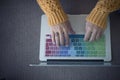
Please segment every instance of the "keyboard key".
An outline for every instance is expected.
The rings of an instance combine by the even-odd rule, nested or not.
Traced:
[[[77,54],[80,54],[82,52],[80,51],[76,51]]]
[[[73,46],[77,46],[77,43],[73,43]]]
[[[69,38],[84,38],[84,35],[80,35],[74,34],[76,35],[69,35]]]
[[[74,47],[74,50],[79,50],[79,47]]]
[[[82,50],[82,47],[79,47],[79,50]]]
[[[78,42],[78,46],[81,46],[83,44],[79,43]]]
[[[81,54],[84,54],[84,51],[81,51]]]
[[[46,54],[51,54],[51,51],[46,51]]]
[[[76,38],[76,42],[79,42],[80,41],[79,38]]]
[[[75,41],[74,37],[72,40],[71,38],[71,42],[74,43]]]
[[[52,42],[52,39],[46,39],[46,42]]]

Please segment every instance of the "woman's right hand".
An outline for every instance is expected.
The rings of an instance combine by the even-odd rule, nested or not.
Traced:
[[[51,28],[52,40],[52,42],[58,46],[56,47],[63,46],[68,46],[69,44],[69,38],[68,34],[75,34],[75,32],[73,30],[69,21],[66,21],[66,22],[49,27]]]

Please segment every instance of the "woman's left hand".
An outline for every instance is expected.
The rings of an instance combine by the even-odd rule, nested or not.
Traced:
[[[91,42],[99,39],[102,35],[104,31],[105,30],[89,22],[86,22],[86,30],[85,28],[86,31],[84,39],[86,41],[90,41]]]

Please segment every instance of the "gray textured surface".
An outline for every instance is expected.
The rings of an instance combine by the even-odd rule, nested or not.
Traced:
[[[67,67],[63,66],[59,66],[53,67],[55,66],[37,67],[29,67],[30,62],[31,63],[37,63],[39,62],[38,58],[39,52],[38,54],[39,49],[40,23],[40,17],[43,13],[40,9],[35,0],[0,0],[0,76],[4,77],[8,80],[119,80],[120,78],[119,73],[120,75],[120,68],[118,67],[88,67],[90,66],[82,67],[71,67],[67,66]],[[120,26],[120,14],[115,13],[111,13],[111,27],[112,47],[113,57],[115,62],[113,63],[115,64],[119,64],[120,50],[119,43],[120,45],[120,35],[119,37],[120,31],[119,32]],[[77,0],[76,2],[73,0],[61,0],[63,6],[66,12],[70,14],[89,13],[94,6],[97,0]]]

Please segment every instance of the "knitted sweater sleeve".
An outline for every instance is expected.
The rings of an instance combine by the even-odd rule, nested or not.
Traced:
[[[41,8],[47,16],[48,18],[48,22],[50,26],[51,26],[62,23],[68,20],[68,18],[65,12],[64,12],[60,3],[59,0],[37,0],[37,2]]]
[[[87,17],[86,19],[87,21],[92,23],[96,25],[101,28],[105,28],[107,23],[107,18],[110,12],[112,12],[116,10],[120,9],[120,0],[99,0],[94,8],[91,12]]]

